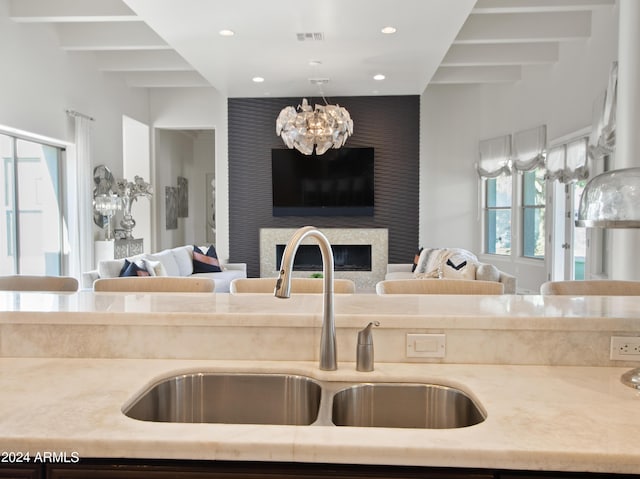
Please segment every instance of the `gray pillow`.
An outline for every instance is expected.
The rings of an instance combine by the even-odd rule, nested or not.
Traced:
[[[171,249],[176,263],[178,267],[180,276],[190,276],[193,272],[192,246],[182,246]]]
[[[479,263],[476,269],[476,280],[493,281],[499,282],[500,277],[500,271],[494,265],[486,263]]]
[[[153,261],[160,261],[163,265],[165,269],[168,276],[181,276],[179,267],[177,263],[174,255],[171,250],[164,250],[158,253],[146,255],[145,259],[149,259]]]

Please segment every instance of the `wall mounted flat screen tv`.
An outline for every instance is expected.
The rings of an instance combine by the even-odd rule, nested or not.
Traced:
[[[374,147],[354,148],[343,147],[339,149],[330,149],[322,155],[305,155],[293,149],[272,149],[272,172],[273,216],[372,216],[374,212]]]

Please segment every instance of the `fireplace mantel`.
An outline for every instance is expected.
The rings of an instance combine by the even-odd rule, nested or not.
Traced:
[[[384,280],[388,259],[388,230],[384,228],[320,228],[321,232],[325,235],[331,244],[352,245],[371,245],[371,271],[336,271],[335,277],[354,280],[358,291],[374,290],[376,282]],[[276,265],[276,245],[287,243],[297,228],[260,228],[260,277],[276,277],[280,265]],[[309,277],[312,272],[300,271],[294,271],[293,276],[298,277]],[[314,238],[308,238],[302,244],[318,244]]]

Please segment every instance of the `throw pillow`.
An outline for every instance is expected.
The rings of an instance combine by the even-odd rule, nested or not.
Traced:
[[[145,268],[149,273],[150,276],[168,276],[167,272],[163,264],[159,261],[155,261],[147,259],[144,259],[143,262]]]
[[[121,277],[147,276],[150,276],[149,272],[142,266],[139,265],[134,262],[129,262],[126,258],[124,261],[124,265],[119,275]]]
[[[500,279],[500,272],[497,267],[492,264],[482,263],[477,266],[476,272],[476,279],[479,280],[490,281],[494,281],[498,282]]]
[[[196,273],[222,272],[215,248],[212,244],[204,254],[201,249],[194,245],[193,250],[193,272]]]
[[[414,256],[411,272],[415,272],[419,259],[420,255],[422,252],[424,248],[421,247]]]
[[[180,276],[190,276],[193,272],[193,268],[192,253],[191,246],[185,246],[178,247],[170,249],[173,255],[176,263],[178,267]]]
[[[461,279],[476,280],[476,268],[475,255],[458,252],[449,253],[443,265],[443,277],[453,279]]]
[[[180,276],[180,270],[174,255],[171,250],[164,250],[158,253],[146,255],[144,259],[149,259],[153,261],[160,261],[163,265],[165,269],[168,276]]]

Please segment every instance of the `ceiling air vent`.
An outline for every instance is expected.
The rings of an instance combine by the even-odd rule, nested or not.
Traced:
[[[310,33],[297,33],[297,37],[298,41],[321,41],[325,38],[322,32],[312,32]]]

